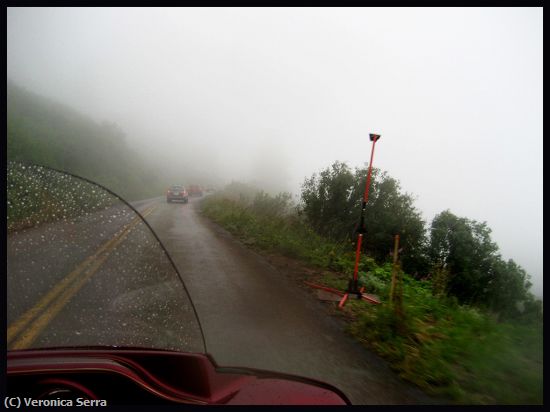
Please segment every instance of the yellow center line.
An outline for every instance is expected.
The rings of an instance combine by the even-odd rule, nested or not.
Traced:
[[[7,335],[8,343],[34,318],[41,312],[64,290],[79,276],[84,269],[88,266],[108,247],[113,243],[116,237],[106,242],[99,248],[97,252],[87,258],[53,288],[33,307],[26,312],[8,327]]]
[[[37,316],[42,312],[42,316],[33,323],[26,333],[13,345],[12,349],[21,349],[28,346],[44,328],[82,286],[97,270],[110,254],[113,249],[124,239],[131,229],[142,220],[137,216],[111,239],[103,244],[95,253],[87,258],[51,290],[33,307],[26,312],[8,327],[7,336],[8,345],[20,332],[24,328]],[[149,215],[157,206],[153,206],[142,213],[143,218]],[[79,280],[74,280],[90,266],[85,275]],[[53,312],[52,308],[57,308],[53,316],[43,316]],[[48,306],[59,297],[58,301],[48,309]],[[31,333],[37,328],[38,333]],[[103,252],[105,252],[104,256],[100,257]],[[60,306],[59,302],[64,302]]]

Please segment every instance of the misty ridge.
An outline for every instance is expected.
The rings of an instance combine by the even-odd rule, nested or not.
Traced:
[[[161,145],[155,149],[144,147],[124,131],[117,123],[106,120],[98,122],[69,106],[32,92],[8,78],[7,83],[7,155],[9,160],[22,160],[63,170],[85,177],[105,186],[129,200],[133,200],[156,196],[163,193],[170,184],[197,184],[218,188],[233,181],[234,177],[226,173],[219,173],[216,155],[205,148],[191,142],[173,148],[168,145]],[[275,194],[289,189],[286,175],[275,145],[265,144],[250,161],[253,171],[248,178],[240,179],[252,188]]]
[[[36,94],[8,79],[7,84],[7,160],[25,161],[65,171],[84,177],[103,185],[129,201],[162,195],[167,187],[174,182],[188,185],[197,182],[206,185],[218,184],[212,177],[206,179],[187,161],[183,161],[175,167],[170,164],[163,164],[140,150],[116,123],[107,121],[99,123],[66,105]],[[193,159],[192,153],[186,153],[183,158]]]

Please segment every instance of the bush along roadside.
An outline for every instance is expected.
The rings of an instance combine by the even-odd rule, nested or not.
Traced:
[[[362,255],[359,267],[359,279],[366,292],[380,296],[381,305],[372,305],[363,301],[349,300],[343,311],[349,321],[348,331],[367,347],[385,358],[400,377],[417,385],[428,393],[444,397],[458,404],[542,404],[542,320],[525,322],[500,321],[492,314],[476,307],[460,304],[456,298],[443,295],[437,280],[419,280],[401,272],[400,299],[389,302],[392,273],[392,263],[377,264],[372,258]],[[322,281],[329,286],[344,289],[354,269],[353,245],[349,242],[333,242],[319,235],[309,227],[292,206],[290,196],[283,194],[273,197],[261,192],[238,190],[231,188],[207,198],[202,203],[202,213],[238,237],[247,245],[256,249],[277,253],[294,258],[319,269],[323,274]]]

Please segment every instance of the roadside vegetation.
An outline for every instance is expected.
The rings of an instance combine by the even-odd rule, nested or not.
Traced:
[[[529,292],[529,276],[512,260],[504,261],[499,254],[497,245],[492,242],[487,225],[443,211],[427,226],[414,206],[412,196],[402,192],[398,181],[375,169],[366,214],[366,246],[359,265],[359,278],[367,293],[378,295],[382,303],[377,305],[350,299],[343,312],[349,321],[349,332],[365,345],[385,358],[400,376],[432,394],[441,396],[460,404],[542,404],[543,356],[543,326],[542,303]],[[354,268],[354,232],[359,216],[366,169],[351,170],[346,164],[336,162],[328,168],[306,180],[302,188],[301,203],[293,204],[290,194],[283,193],[273,196],[237,182],[228,185],[225,190],[205,199],[202,204],[203,213],[240,238],[249,246],[295,258],[318,269],[319,276],[312,280],[344,290]],[[389,301],[392,273],[391,252],[394,234],[400,234],[402,241],[398,270],[400,280],[393,303]]]

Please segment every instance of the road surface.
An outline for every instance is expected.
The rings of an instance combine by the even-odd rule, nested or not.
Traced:
[[[253,367],[300,375],[325,381],[342,389],[354,404],[432,404],[437,402],[399,379],[379,357],[371,353],[344,333],[342,320],[327,315],[326,307],[311,295],[306,293],[257,253],[248,249],[224,230],[200,215],[198,211],[199,200],[191,198],[189,204],[159,204],[157,211],[148,217],[148,221],[157,233],[183,276],[198,313],[206,339],[207,349],[220,365]]]
[[[162,197],[134,203],[160,238],[178,269],[192,298],[202,326],[207,350],[221,366],[251,367],[299,375],[321,380],[339,387],[354,404],[432,404],[440,402],[399,379],[382,360],[345,334],[343,320],[328,315],[325,306],[257,253],[248,249],[224,230],[199,214],[200,199],[190,198],[190,203],[166,203]],[[85,237],[79,229],[82,222],[61,223],[29,229],[8,237],[8,347],[13,348],[99,344],[135,345],[195,351],[203,351],[200,333],[194,321],[193,308],[187,300],[182,285],[170,270],[170,263],[157,252],[150,252],[146,246],[155,242],[142,223],[127,233],[123,229],[133,222],[127,214],[113,213],[107,223],[104,216],[90,226],[95,227]],[[44,308],[39,303],[68,278],[67,261],[78,269],[90,254],[99,262],[93,270],[85,267],[81,273],[90,273],[86,280],[59,293],[48,301],[47,315],[35,315]],[[69,247],[68,239],[82,241],[83,245],[67,257],[62,268],[57,258]],[[25,323],[25,316],[34,310],[35,317]]]

